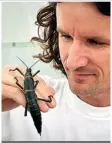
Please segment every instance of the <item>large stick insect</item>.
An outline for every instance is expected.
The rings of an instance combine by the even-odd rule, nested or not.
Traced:
[[[39,134],[41,135],[42,127],[42,119],[40,109],[37,103],[37,100],[39,100],[43,101],[48,102],[50,103],[52,100],[53,95],[52,97],[52,95],[48,96],[48,99],[44,99],[38,98],[35,92],[35,89],[39,82],[37,79],[37,81],[33,81],[35,80],[33,79],[35,75],[36,75],[41,71],[39,70],[34,74],[32,74],[32,70],[31,68],[39,61],[36,61],[29,69],[28,66],[18,57],[17,57],[26,67],[26,72],[27,73],[23,74],[19,68],[11,69],[8,71],[17,71],[23,76],[24,76],[24,87],[21,86],[18,81],[17,77],[14,77],[16,81],[16,85],[22,90],[24,94],[26,99],[26,103],[24,116],[27,116],[27,110],[29,110],[33,120],[35,126]]]

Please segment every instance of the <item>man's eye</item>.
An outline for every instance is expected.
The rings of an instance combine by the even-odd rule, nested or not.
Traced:
[[[92,39],[88,39],[87,42],[92,45],[104,45],[105,43]]]
[[[67,40],[72,40],[73,38],[69,35],[65,34],[61,34],[61,38],[62,37]]]

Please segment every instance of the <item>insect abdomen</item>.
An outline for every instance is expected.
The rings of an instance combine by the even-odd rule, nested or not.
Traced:
[[[26,94],[26,96],[28,104],[29,110],[31,111],[32,115],[36,116],[36,115],[40,114],[40,110],[38,105],[37,102],[36,95],[34,91],[27,91]]]

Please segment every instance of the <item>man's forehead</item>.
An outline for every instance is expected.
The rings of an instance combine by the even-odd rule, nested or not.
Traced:
[[[110,17],[100,14],[100,12],[95,11],[93,7],[92,8],[88,6],[84,7],[83,6],[85,5],[78,5],[80,8],[75,9],[70,9],[71,5],[73,7],[72,3],[69,3],[69,6],[64,3],[58,3],[59,7],[57,9],[57,32],[73,35],[71,34],[77,31],[82,34],[80,35],[86,37],[90,36],[96,39],[101,40],[105,40],[109,42],[110,36]],[[65,8],[69,7],[69,10]],[[82,6],[83,8],[81,12],[81,10]]]

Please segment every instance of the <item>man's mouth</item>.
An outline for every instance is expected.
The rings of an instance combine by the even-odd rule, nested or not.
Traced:
[[[78,79],[78,78],[83,79],[88,78],[96,75],[92,73],[75,73],[74,75],[73,73],[73,78]]]

